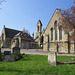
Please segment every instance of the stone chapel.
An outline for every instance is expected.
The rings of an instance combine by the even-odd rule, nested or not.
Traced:
[[[52,17],[47,26],[45,30],[42,31],[42,23],[39,19],[37,25],[37,30],[35,38],[35,41],[38,42],[39,46],[43,45],[43,51],[51,51],[61,53],[75,53],[75,46],[73,41],[72,40],[69,44],[68,41],[68,34],[65,34],[64,30],[61,28],[59,27],[58,29],[59,17],[63,17],[65,16],[61,16],[63,15],[57,10],[59,9],[56,9]],[[59,12],[59,16],[57,13]]]
[[[68,39],[68,33],[67,35],[61,27],[58,28],[59,18],[60,17],[65,17],[57,10],[59,9],[56,9],[53,15],[46,28],[45,30],[44,28],[42,32],[42,24],[41,20],[38,20],[37,25],[37,30],[36,35],[34,40],[34,33],[32,37],[28,34],[22,31],[12,29],[8,28],[7,28],[4,26],[0,39],[2,49],[3,48],[11,48],[18,45],[20,48],[29,49],[35,49],[39,48],[40,49],[42,48],[44,52],[45,51],[51,51],[61,53],[75,53],[75,46],[74,41],[69,42]],[[73,32],[69,32],[70,34]],[[58,12],[59,14],[59,15],[57,14]],[[41,46],[42,44],[42,47]]]
[[[4,48],[12,48],[17,46],[24,49],[32,49],[36,47],[34,38],[33,37],[35,36],[31,37],[30,34],[26,33],[26,32],[12,29],[8,28],[5,27],[5,24],[2,32],[0,40],[1,38],[1,47]]]

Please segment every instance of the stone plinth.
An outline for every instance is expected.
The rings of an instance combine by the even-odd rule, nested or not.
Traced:
[[[48,62],[53,65],[56,66],[57,64],[57,56],[56,52],[49,52],[48,55]]]

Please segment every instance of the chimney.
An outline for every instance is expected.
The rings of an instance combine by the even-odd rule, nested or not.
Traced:
[[[33,32],[32,37],[34,40],[34,34]]]

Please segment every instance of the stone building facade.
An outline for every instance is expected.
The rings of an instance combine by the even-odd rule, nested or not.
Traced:
[[[29,36],[31,35],[23,31],[14,30],[14,29],[7,28],[6,29],[5,24],[1,35],[1,47],[4,48],[10,48],[17,47],[17,46],[21,48],[35,48],[36,47],[35,44],[35,39],[34,41],[33,37]]]
[[[40,20],[38,21],[37,26],[37,30],[36,34],[35,41],[38,42],[38,43],[40,47],[42,43],[43,47],[43,51],[51,51],[61,53],[75,53],[75,48],[74,50],[75,46],[73,41],[72,40],[69,44],[68,38],[68,34],[65,34],[64,30],[60,27],[58,29],[59,17],[63,17],[62,14],[57,10],[59,9],[56,9],[52,17],[47,26],[45,30],[42,31],[42,24]],[[59,14],[60,15],[57,14],[58,12]]]
[[[14,36],[11,42],[11,48],[16,47],[18,47],[24,49],[32,49],[36,48],[35,41],[34,40],[30,35],[23,32],[20,32]]]
[[[5,24],[1,35],[1,47],[6,48],[10,48],[11,46],[11,41],[16,34],[20,32],[20,31],[15,30],[13,29],[7,28],[6,29]]]

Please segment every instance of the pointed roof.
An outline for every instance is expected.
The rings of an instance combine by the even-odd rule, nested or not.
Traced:
[[[5,27],[5,33],[6,37],[12,38],[17,34],[20,32],[23,32],[21,31],[8,28]]]
[[[42,27],[42,23],[41,20],[38,20],[37,26],[39,23]]]
[[[14,38],[19,37],[22,39],[32,41],[33,43],[34,40],[29,34],[21,32],[20,32],[14,36]]]
[[[62,15],[58,10],[58,7],[54,12],[48,24],[47,25],[46,29],[44,31],[46,30],[53,17],[56,12],[58,12]]]

